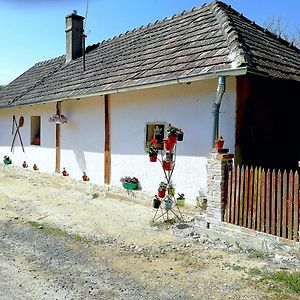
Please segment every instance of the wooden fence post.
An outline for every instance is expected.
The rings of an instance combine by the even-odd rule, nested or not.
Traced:
[[[234,155],[229,153],[228,149],[213,149],[208,159],[208,165],[207,169],[208,181],[207,207],[207,222],[209,227],[209,223],[219,224],[220,222],[224,221],[224,216],[227,187],[226,185],[227,173],[228,168],[232,166]]]

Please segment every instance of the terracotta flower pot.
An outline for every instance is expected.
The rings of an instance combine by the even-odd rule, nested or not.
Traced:
[[[166,194],[166,190],[162,189],[158,189],[158,197],[160,198],[164,198]]]
[[[149,156],[150,160],[150,162],[156,162],[157,160],[157,154]]]
[[[224,141],[222,140],[219,140],[215,141],[215,147],[218,149],[222,149],[224,144]]]
[[[168,137],[168,141],[171,143],[175,144],[177,141],[177,136],[175,135],[169,135]]]
[[[172,161],[163,161],[163,169],[166,171],[172,171],[174,166],[174,162]]]
[[[169,151],[173,151],[175,144],[175,143],[168,141],[170,140],[165,140],[164,142],[165,150]]]

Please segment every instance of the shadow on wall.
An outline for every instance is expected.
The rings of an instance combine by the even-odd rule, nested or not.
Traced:
[[[84,151],[82,150],[78,150],[78,149],[73,151],[75,156],[75,158],[79,167],[82,172],[86,171],[86,159],[85,161]]]

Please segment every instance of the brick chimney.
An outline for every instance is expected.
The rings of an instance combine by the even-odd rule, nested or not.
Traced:
[[[82,41],[83,29],[83,23],[84,17],[77,15],[76,11],[73,12],[73,13],[66,16],[66,49],[66,63],[70,62],[70,61],[79,57],[82,56],[82,49],[83,45]]]

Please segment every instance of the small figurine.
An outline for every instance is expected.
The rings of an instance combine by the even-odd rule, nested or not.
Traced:
[[[63,168],[62,175],[65,176],[69,176],[69,173],[65,170],[67,169]]]
[[[28,165],[25,160],[22,165],[23,168],[28,168]]]
[[[83,181],[89,181],[89,177],[87,176],[85,172],[83,172],[83,176],[82,177]]]
[[[33,170],[35,170],[35,171],[40,169],[38,167],[35,163],[33,166]]]

